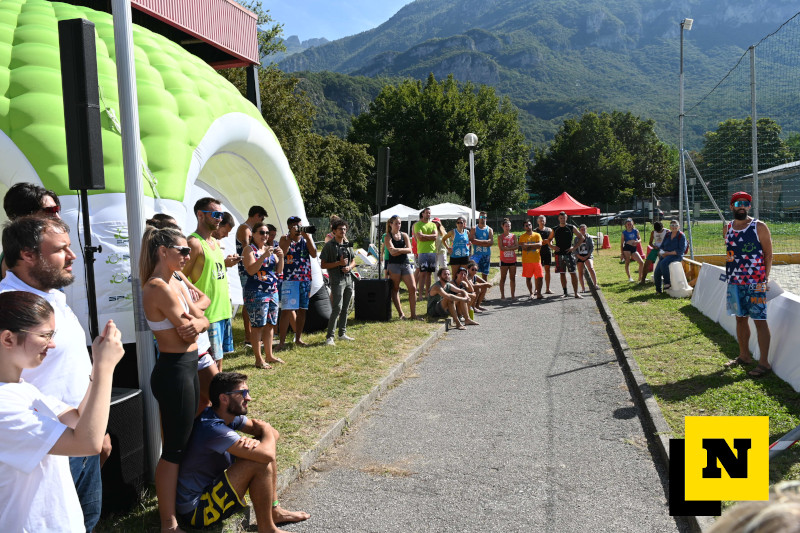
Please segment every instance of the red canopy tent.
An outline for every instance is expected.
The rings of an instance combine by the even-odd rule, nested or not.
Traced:
[[[553,200],[536,208],[530,209],[526,213],[531,216],[536,216],[540,215],[551,216],[558,215],[562,210],[569,215],[600,215],[600,209],[582,204],[576,200],[566,192],[564,192]]]

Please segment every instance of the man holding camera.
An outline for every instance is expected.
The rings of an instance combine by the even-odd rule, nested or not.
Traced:
[[[279,244],[284,253],[284,259],[283,282],[281,288],[281,314],[279,326],[280,341],[277,350],[285,348],[285,340],[292,314],[296,312],[296,318],[293,327],[295,331],[295,344],[299,346],[308,345],[301,341],[309,300],[312,275],[310,259],[317,257],[317,252],[312,236],[316,229],[314,226],[300,226],[301,220],[299,216],[292,216],[287,219],[289,233],[281,237]]]
[[[346,240],[347,223],[343,220],[337,219],[332,226],[334,238],[326,243],[321,254],[321,267],[327,269],[329,276],[330,287],[332,294],[332,310],[328,324],[326,345],[335,346],[334,333],[338,322],[339,335],[337,339],[350,341],[355,340],[346,334],[347,317],[354,292],[354,284],[352,272],[355,265],[355,255],[352,248],[352,244]]]

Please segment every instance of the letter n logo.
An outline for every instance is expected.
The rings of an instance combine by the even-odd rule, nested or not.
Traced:
[[[722,471],[717,465],[718,460],[731,478],[747,478],[748,455],[748,451],[751,447],[751,439],[734,439],[734,444],[737,454],[735,455],[724,439],[718,438],[702,439],[702,446],[707,452],[707,466],[702,470],[702,478],[718,479],[722,477]]]

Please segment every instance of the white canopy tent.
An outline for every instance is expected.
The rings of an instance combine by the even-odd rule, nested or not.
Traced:
[[[448,219],[456,219],[460,217],[464,217],[470,227],[473,225],[471,208],[466,206],[462,206],[452,203],[444,203],[430,206],[431,214],[431,218],[438,218],[443,220]]]
[[[420,210],[406,206],[403,204],[399,204],[386,209],[380,213],[380,217],[381,225],[384,226],[386,221],[393,215],[398,215],[401,221],[407,222],[418,219]],[[377,237],[377,228],[379,216],[378,214],[371,216],[370,235],[370,241],[374,243]],[[383,228],[382,226],[381,231],[382,233]]]

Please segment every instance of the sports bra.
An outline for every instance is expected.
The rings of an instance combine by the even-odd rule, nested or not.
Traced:
[[[161,331],[176,328],[167,317],[161,321],[152,321],[148,319],[145,314],[146,321],[152,332],[153,331]],[[180,299],[185,311],[189,314],[189,307],[183,295],[182,290],[179,294]],[[173,278],[174,277],[182,282],[181,278],[177,274],[173,274]]]

